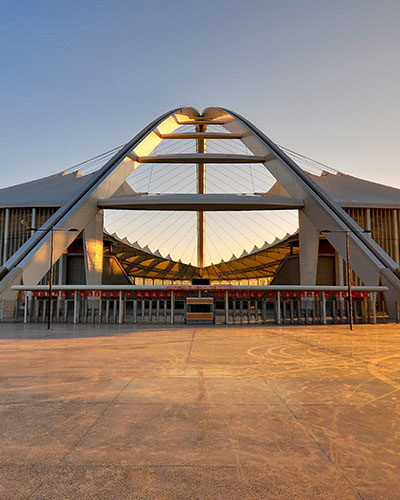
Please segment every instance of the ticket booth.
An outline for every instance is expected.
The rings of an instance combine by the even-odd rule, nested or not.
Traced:
[[[205,324],[210,324],[214,323],[214,306],[212,297],[187,297],[185,307],[185,322],[188,324],[200,323]]]

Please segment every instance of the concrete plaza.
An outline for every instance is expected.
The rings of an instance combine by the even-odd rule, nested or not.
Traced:
[[[160,328],[123,326],[54,325],[50,332],[42,325],[1,324],[0,331],[0,500],[39,499],[53,500],[80,499],[128,500],[133,499],[213,499],[341,499],[390,500],[400,498],[400,325],[356,325],[352,334],[346,326],[273,327],[253,326]]]

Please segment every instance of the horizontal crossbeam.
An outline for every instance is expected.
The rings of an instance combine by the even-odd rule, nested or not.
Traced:
[[[222,120],[207,120],[195,119],[197,120],[183,121],[179,121],[178,119],[177,123],[180,125],[224,125],[226,122]]]
[[[263,163],[267,160],[265,156],[243,155],[212,154],[192,153],[185,153],[181,154],[154,155],[146,156],[137,157],[136,161],[140,163],[221,163],[225,164],[240,163]]]
[[[191,133],[178,133],[160,134],[161,139],[241,139],[243,136],[243,134],[224,133],[204,132],[195,132]]]
[[[258,195],[224,194],[169,194],[163,195],[139,195],[121,196],[99,201],[98,206],[105,209],[156,210],[185,211],[238,211],[261,210],[273,210],[296,209],[302,208],[304,204],[301,200],[281,197],[273,197]]]

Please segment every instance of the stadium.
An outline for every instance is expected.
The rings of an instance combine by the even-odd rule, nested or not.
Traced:
[[[400,190],[353,177],[276,144],[246,119],[227,109],[209,107],[201,114],[193,108],[173,109],[156,119],[127,143],[70,169],[44,178],[0,190],[0,301],[1,321],[49,322],[215,323],[301,323],[369,322],[397,318],[400,290],[399,224]]]

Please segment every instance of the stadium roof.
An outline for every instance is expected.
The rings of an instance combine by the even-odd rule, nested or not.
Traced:
[[[61,173],[20,184],[0,189],[0,208],[15,207],[59,207],[67,201],[85,185],[94,174],[81,175],[79,171],[67,174]],[[343,207],[386,208],[400,208],[400,189],[368,181],[339,172],[335,174],[324,172],[320,176],[309,174],[319,186]],[[234,196],[250,204],[256,202],[256,198],[270,197],[272,201],[276,200],[282,204],[287,201],[288,208],[301,204],[301,200],[294,200],[277,181],[268,192],[245,196],[236,194]],[[152,194],[136,193],[125,181],[112,198],[99,202],[103,207],[111,206],[125,200],[142,200],[144,206],[158,195]],[[217,203],[217,195],[205,195],[214,197]],[[179,195],[182,199],[186,195]],[[135,204],[137,210],[139,205]],[[210,209],[210,205],[206,209]]]
[[[290,253],[290,243],[298,238],[297,233],[293,235],[288,235],[284,238],[270,243],[266,243],[261,247],[256,247],[249,253],[244,252],[239,258],[233,255],[230,260],[207,266],[201,269],[193,265],[171,260],[170,256],[164,257],[157,251],[152,253],[148,247],[141,247],[138,242],[130,243],[126,238],[121,239],[115,234],[110,235],[106,231],[105,236],[112,241],[112,254],[116,256],[126,272],[129,276],[153,279],[178,280],[190,280],[194,278],[204,278],[214,280],[230,280],[253,279],[269,277],[273,277],[283,259]]]
[[[59,207],[70,200],[91,178],[94,174],[82,175],[78,171],[71,173],[60,173],[24,183],[0,189],[0,208],[29,207]],[[131,195],[135,193],[128,183],[124,183],[113,196],[126,195]]]
[[[347,208],[355,207],[362,208],[400,208],[400,189],[376,183],[338,172],[334,174],[328,172],[324,172],[319,176],[308,174],[319,186],[341,206]],[[290,197],[287,192],[277,181],[266,194],[270,196],[283,197]]]
[[[104,233],[113,241],[113,252],[119,259],[128,274],[133,277],[175,280],[188,280],[200,277],[216,280],[234,280],[272,277],[283,259],[290,251],[290,241],[297,239],[297,235],[288,235],[282,239],[256,247],[249,253],[244,252],[238,257],[232,255],[230,260],[207,266],[202,270],[195,266],[178,261],[174,261],[168,256],[164,257],[157,249],[154,253],[147,247],[142,247],[136,242],[132,243],[125,238],[121,239],[115,234]],[[83,175],[79,172],[61,173],[6,188],[0,190],[0,208],[33,207],[59,207],[81,189],[91,178],[93,174]],[[323,172],[320,176],[309,174],[331,197],[343,207],[378,208],[400,208],[400,189],[371,182],[341,173]],[[212,209],[212,201],[215,197],[215,210],[221,210],[224,196],[228,202],[234,203],[235,198],[246,204],[248,210],[254,202],[258,204],[268,199],[273,203],[279,202],[282,207],[293,208],[297,205],[301,206],[301,200],[294,200],[279,183],[277,181],[268,192],[251,195],[203,195],[207,201],[206,210]],[[125,200],[131,200],[132,207],[140,208],[142,200],[144,210],[156,198],[176,203],[170,209],[179,209],[180,197],[184,201],[185,195],[149,195],[135,192],[125,181],[115,194],[109,200],[101,202],[102,206],[117,206],[120,201],[122,209]],[[232,210],[233,204],[225,209]],[[278,207],[271,204],[271,209]]]

